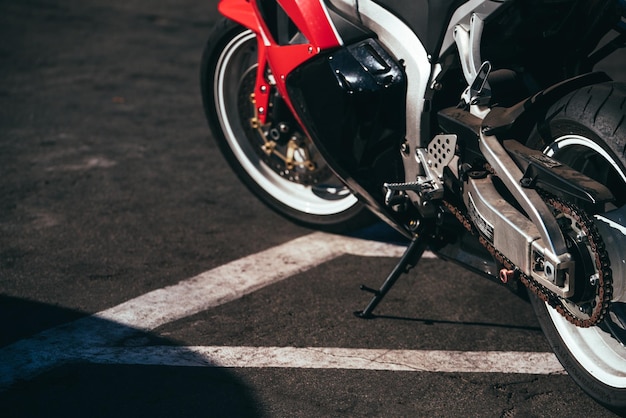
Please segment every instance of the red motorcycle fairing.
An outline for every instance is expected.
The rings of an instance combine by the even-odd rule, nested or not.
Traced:
[[[285,85],[286,78],[293,70],[322,51],[338,47],[343,43],[330,18],[323,0],[314,1],[292,0],[273,0],[269,2],[276,13],[281,13],[289,18],[302,34],[298,43],[285,43],[278,40],[266,23],[266,16],[256,0],[221,0],[218,6],[220,13],[248,28],[257,34],[258,50],[258,65],[254,98],[260,124],[265,124],[270,95],[270,87],[266,74],[268,66],[273,76],[277,89],[289,107],[294,110]]]
[[[396,228],[406,223],[406,213],[391,211],[384,203],[383,183],[403,181],[403,163],[398,151],[406,133],[406,112],[405,105],[407,81],[403,68],[376,40],[374,36],[326,8],[323,0],[221,0],[218,10],[226,16],[253,31],[257,36],[259,65],[257,69],[254,102],[259,123],[266,123],[271,90],[275,86],[296,119],[313,141],[330,168],[370,209]],[[400,232],[410,236],[406,230],[399,228]],[[340,36],[338,28],[345,37]]]

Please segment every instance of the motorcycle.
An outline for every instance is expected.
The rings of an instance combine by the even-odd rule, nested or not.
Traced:
[[[206,117],[222,152],[238,176],[264,203],[289,219],[307,226],[332,231],[343,231],[367,224],[375,214],[410,240],[406,252],[378,290],[363,288],[374,293],[370,303],[356,315],[367,319],[401,274],[416,265],[425,249],[528,296],[547,339],[568,374],[594,399],[613,410],[626,411],[626,91],[626,84],[615,82],[605,73],[592,71],[597,63],[626,43],[626,1],[620,0],[270,0],[221,0],[218,7],[224,18],[214,29],[202,57],[201,86]]]

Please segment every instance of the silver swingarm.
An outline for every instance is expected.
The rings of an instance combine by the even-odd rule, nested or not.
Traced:
[[[468,211],[468,215],[481,234],[491,242],[497,250],[511,261],[523,273],[533,278],[560,297],[566,298],[572,296],[574,292],[573,284],[574,270],[574,264],[571,260],[570,254],[566,252],[556,256],[544,243],[544,239],[536,223],[527,218],[517,209],[504,199],[494,184],[492,175],[481,178],[469,178],[464,191],[464,201]],[[551,213],[547,216],[554,218]]]
[[[469,213],[477,227],[488,237],[492,234],[494,246],[525,274],[531,277],[562,298],[572,297],[574,290],[575,265],[568,251],[566,242],[555,216],[535,189],[525,188],[520,183],[525,176],[495,135],[487,135],[483,129],[480,134],[480,149],[493,170],[528,217],[526,217],[504,200],[496,190],[490,177],[480,180],[470,179],[464,197]]]

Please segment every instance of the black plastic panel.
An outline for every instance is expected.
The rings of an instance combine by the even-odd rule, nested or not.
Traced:
[[[401,66],[373,39],[368,39],[320,56],[306,63],[291,74],[287,80],[287,87],[297,112],[320,151],[331,167],[353,190],[358,192],[370,206],[376,206],[377,212],[383,211],[383,182],[405,181],[400,146],[404,139],[406,118],[405,108],[406,88],[406,76]]]

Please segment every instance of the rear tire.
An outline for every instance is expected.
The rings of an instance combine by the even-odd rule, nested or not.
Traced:
[[[281,98],[273,91],[275,106],[268,109],[268,124],[260,129],[252,128],[250,121],[255,115],[250,96],[254,90],[257,61],[257,40],[253,32],[228,20],[224,20],[217,25],[208,41],[202,58],[201,75],[201,86],[205,114],[214,137],[224,157],[243,183],[265,204],[288,219],[305,226],[335,232],[344,232],[371,223],[374,217],[333,174],[312,143],[302,132],[290,113],[286,112]],[[287,147],[297,143],[288,138],[298,138],[295,154],[301,156],[302,165],[288,166],[277,153],[268,154],[261,150],[270,133],[276,136],[281,132],[276,128],[290,129],[285,135],[286,139],[278,139],[277,151],[285,150],[281,155],[287,155]],[[282,108],[281,114],[276,108]]]
[[[580,89],[564,97],[548,111],[545,123],[531,138],[529,145],[608,186],[616,198],[617,208],[626,205],[626,158],[624,153],[626,142],[626,85],[610,82]],[[600,403],[617,412],[626,412],[626,322],[626,297],[624,293],[626,276],[625,261],[626,236],[622,233],[610,238],[605,226],[603,236],[611,264],[613,283],[613,296],[609,312],[599,325],[588,328],[580,328],[570,323],[551,307],[531,294],[531,301],[546,338],[565,369],[583,390]],[[600,222],[596,219],[595,223],[600,228]]]

